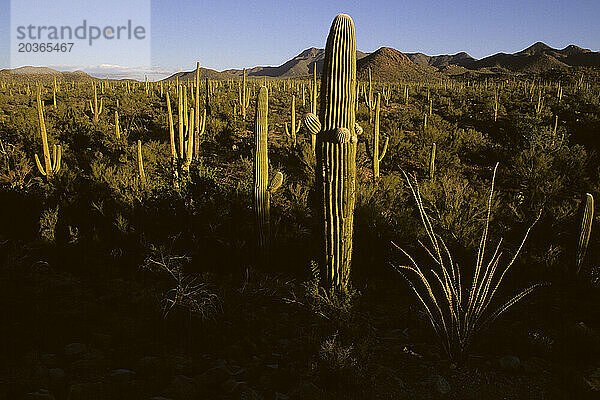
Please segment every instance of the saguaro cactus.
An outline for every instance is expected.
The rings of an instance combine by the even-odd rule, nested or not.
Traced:
[[[269,241],[270,237],[270,211],[268,183],[268,153],[267,149],[268,115],[268,89],[263,85],[259,91],[256,107],[255,132],[254,176],[254,200],[256,220],[256,228],[258,251],[258,256],[262,263],[268,254]]]
[[[296,125],[295,101],[295,95],[292,95],[291,108],[291,125],[289,130],[288,131],[288,126],[286,122],[285,127],[286,134],[287,136],[292,138],[294,148],[296,146],[297,142],[297,134],[300,130],[301,124]]]
[[[433,180],[435,175],[435,169],[436,149],[436,143],[433,143],[431,148],[429,164],[429,176],[431,180]]]
[[[101,97],[99,104],[98,103],[97,89],[95,84],[93,85],[94,91],[94,100],[93,105],[91,100],[89,101],[90,109],[91,112],[93,117],[93,122],[96,123],[99,121],[99,117],[103,110],[103,101]]]
[[[116,109],[114,114],[115,116],[115,134],[118,140],[119,139],[120,139],[121,132],[119,122],[119,115],[117,110]]]
[[[591,193],[586,193],[586,201],[583,214],[579,239],[578,244],[576,265],[578,275],[583,264],[589,241],[591,232],[592,224],[594,216],[594,199]]]
[[[317,179],[317,187],[322,198],[322,205],[324,248],[321,264],[325,270],[326,284],[335,289],[346,289],[349,283],[353,236],[353,218],[356,194],[356,157],[357,135],[363,130],[356,126],[355,117],[356,85],[356,46],[354,25],[352,19],[347,15],[339,13],[333,21],[327,40],[321,85],[320,122],[316,121],[312,114],[307,115],[305,122],[311,133],[316,131]]]
[[[387,148],[389,143],[389,138],[387,135],[385,138],[385,143],[380,155],[379,145],[380,133],[379,123],[380,121],[380,105],[381,95],[382,94],[378,93],[375,102],[375,119],[374,123],[373,144],[373,149],[372,153],[369,149],[368,143],[366,148],[373,163],[373,178],[375,182],[380,176],[380,163],[386,155]]]
[[[142,145],[141,140],[138,140],[137,145],[137,152],[138,166],[140,182],[142,187],[146,187],[146,178],[143,165],[142,150]]]
[[[35,159],[38,169],[42,175],[46,176],[49,181],[55,173],[59,172],[61,165],[61,156],[62,150],[60,145],[54,145],[52,157],[51,159],[47,137],[47,133],[44,118],[44,111],[41,99],[41,89],[38,85],[37,92],[37,101],[38,117],[44,157],[44,166],[43,168],[37,154],[35,154]]]
[[[371,70],[372,69],[368,68],[369,86],[368,93],[365,89],[364,95],[365,99],[365,102],[369,110],[370,120],[371,123],[373,119],[373,114],[375,110],[376,105],[373,96],[372,83]]]

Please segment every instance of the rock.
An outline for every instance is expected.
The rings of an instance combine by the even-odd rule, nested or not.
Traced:
[[[275,400],[288,400],[291,398],[288,395],[277,392],[275,394]]]
[[[117,369],[110,372],[109,377],[110,381],[114,383],[125,383],[131,381],[135,376],[135,372],[131,370],[127,369]]]
[[[149,400],[172,400],[172,399],[160,396],[156,396],[154,397],[153,397]]]
[[[221,385],[223,391],[229,394],[239,394],[244,390],[246,383],[237,381],[233,378],[230,378]]]
[[[79,343],[72,343],[65,346],[64,351],[65,356],[71,359],[78,359],[82,358],[87,351],[87,347],[85,344]]]
[[[195,398],[198,391],[198,387],[196,381],[192,378],[183,375],[179,375],[174,377],[171,383],[171,386],[178,399],[190,400]]]
[[[37,391],[32,393],[28,393],[26,396],[26,400],[55,400],[55,397],[51,394],[50,394],[48,390],[44,389],[41,389]]]
[[[438,393],[436,394],[444,395],[450,392],[451,388],[450,385],[445,378],[439,375],[431,375],[428,380],[428,384],[430,385],[434,392]]]
[[[516,356],[507,355],[499,359],[499,364],[502,369],[506,371],[515,371],[519,369],[521,364],[520,359]]]

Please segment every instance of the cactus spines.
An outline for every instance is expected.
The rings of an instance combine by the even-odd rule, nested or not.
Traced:
[[[268,121],[268,87],[262,86],[259,91],[256,107],[255,132],[254,178],[254,200],[256,219],[256,229],[258,249],[257,255],[260,262],[265,262],[268,255],[268,251],[270,235],[270,211],[268,183],[268,156],[267,143]]]
[[[276,193],[275,192],[282,186],[284,179],[283,172],[282,174],[279,170],[273,177],[270,182],[269,185],[268,190],[270,194]]]
[[[142,150],[142,145],[141,140],[138,140],[137,145],[137,155],[138,167],[140,182],[142,187],[146,187],[146,179],[143,165]]]
[[[356,158],[356,140],[351,140],[346,143],[339,143],[331,139],[330,132],[334,132],[339,128],[345,128],[351,132],[351,138],[356,136],[355,125],[356,77],[356,46],[354,24],[349,15],[339,14],[334,18],[327,40],[321,84],[321,95],[320,112],[321,130],[317,135],[317,187],[322,197],[322,208],[324,247],[322,264],[325,269],[326,282],[330,287],[345,290],[349,283],[353,238],[353,218],[355,202]]]
[[[386,136],[384,145],[383,149],[380,154],[379,146],[380,132],[379,126],[380,118],[380,105],[381,95],[382,94],[378,93],[375,102],[375,119],[374,123],[373,144],[373,149],[372,154],[369,150],[368,143],[367,145],[367,149],[371,158],[373,162],[373,179],[376,181],[380,176],[380,162],[382,161],[386,154],[389,142],[389,138],[390,137]]]
[[[436,149],[436,143],[433,143],[431,149],[429,163],[429,177],[432,181],[433,180],[435,175],[435,169]]]
[[[62,149],[60,145],[54,145],[52,157],[51,159],[47,137],[47,133],[44,118],[44,113],[43,104],[41,98],[41,89],[38,85],[37,92],[37,99],[38,119],[40,126],[40,132],[44,157],[44,167],[41,163],[37,154],[34,156],[38,169],[42,175],[46,176],[49,181],[55,173],[59,172],[61,165],[61,161]]]
[[[594,199],[591,193],[586,193],[586,200],[582,219],[579,239],[578,244],[576,263],[577,273],[578,275],[583,264],[589,241],[591,233],[593,219],[594,217]]]

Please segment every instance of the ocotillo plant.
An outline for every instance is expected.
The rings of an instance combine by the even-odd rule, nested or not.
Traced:
[[[255,126],[255,139],[254,172],[253,180],[254,188],[254,201],[256,220],[257,252],[257,256],[260,262],[265,262],[268,255],[270,236],[270,211],[268,181],[268,155],[267,144],[268,122],[268,89],[263,85],[259,91],[256,107]]]
[[[295,147],[297,143],[297,134],[300,130],[301,124],[296,125],[295,102],[295,95],[292,95],[291,108],[291,125],[289,131],[287,123],[285,123],[285,127],[286,135],[292,139],[293,145]]]
[[[98,102],[97,89],[95,83],[93,86],[94,90],[94,98],[93,105],[91,100],[89,101],[90,109],[91,112],[93,116],[93,122],[96,123],[99,121],[99,117],[103,110],[103,100],[101,97],[100,101],[99,105]]]
[[[140,182],[142,187],[146,187],[146,178],[144,170],[142,154],[142,145],[141,140],[138,140],[137,145],[137,155],[138,167]]]
[[[429,176],[431,180],[433,180],[435,175],[435,169],[436,149],[436,143],[433,143],[431,149],[429,163]]]
[[[379,146],[380,132],[380,105],[381,95],[382,94],[378,93],[375,102],[375,116],[373,138],[373,149],[371,152],[369,149],[368,142],[366,148],[368,153],[373,163],[373,180],[375,181],[379,179],[380,175],[380,163],[383,159],[385,157],[389,142],[389,136],[386,136],[384,145],[383,149],[380,154]]]
[[[44,166],[43,168],[37,154],[35,154],[35,158],[36,164],[41,174],[47,177],[49,181],[55,173],[59,172],[61,165],[61,156],[62,150],[60,145],[54,145],[53,150],[52,159],[50,154],[44,117],[44,113],[43,104],[41,98],[41,87],[38,86],[37,91],[37,101],[38,117],[44,157]]]
[[[321,207],[324,241],[324,248],[321,264],[325,270],[324,276],[329,287],[343,290],[348,289],[351,264],[353,237],[353,221],[356,192],[356,153],[358,129],[355,120],[356,78],[356,46],[354,25],[352,20],[348,15],[340,14],[333,21],[327,40],[321,84],[320,123],[313,124],[312,114],[307,119],[306,127],[317,128],[317,177],[317,188],[322,198]]]
[[[576,269],[578,275],[583,264],[589,241],[591,233],[592,224],[594,216],[594,199],[591,193],[586,193],[586,201],[585,205],[581,224],[580,235],[578,243],[577,255],[576,262]]]

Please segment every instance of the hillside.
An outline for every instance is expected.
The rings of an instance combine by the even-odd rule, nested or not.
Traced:
[[[468,65],[475,61],[475,59],[465,52],[461,52],[453,55],[447,55],[429,56],[425,54],[421,53],[406,53],[406,55],[409,59],[417,64],[425,66],[430,66],[438,68],[443,68],[452,65],[463,67]]]
[[[64,81],[83,81],[96,79],[82,71],[66,72],[59,71],[46,67],[41,67],[25,66],[20,68],[10,69],[6,69],[0,70],[0,78],[9,80],[13,79],[24,80],[52,79],[56,78]]]
[[[437,79],[441,76],[434,67],[420,65],[414,62],[405,54],[395,49],[388,47],[382,47],[376,51],[357,61],[357,69],[358,79],[368,79],[368,69],[371,69],[373,79],[384,81],[393,81],[422,79]]]

